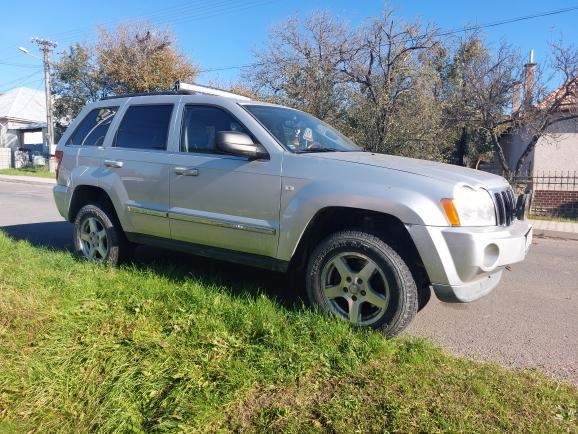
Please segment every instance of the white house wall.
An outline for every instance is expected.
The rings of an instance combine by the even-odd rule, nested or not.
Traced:
[[[536,145],[534,161],[533,176],[540,176],[549,172],[553,175],[554,173],[567,172],[573,173],[575,170],[578,174],[578,122],[575,120],[569,120],[555,124],[549,131],[553,134],[542,137]]]

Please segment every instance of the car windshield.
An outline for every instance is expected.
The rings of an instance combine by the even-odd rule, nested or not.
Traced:
[[[344,152],[361,151],[361,149],[350,140],[339,132],[319,119],[298,110],[276,106],[247,104],[243,105],[287,150],[297,153],[322,152]]]

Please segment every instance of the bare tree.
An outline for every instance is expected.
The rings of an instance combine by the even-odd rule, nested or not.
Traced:
[[[357,139],[372,151],[402,153],[409,143],[432,144],[428,134],[439,130],[439,117],[442,112],[437,110],[435,87],[438,80],[435,68],[429,68],[429,60],[436,55],[436,49],[441,47],[436,37],[435,29],[424,28],[418,23],[409,24],[397,19],[391,10],[386,9],[381,17],[372,21],[358,31],[355,48],[343,54],[340,70],[356,88],[354,104],[352,108],[352,119]]]
[[[562,85],[546,95],[547,83],[536,79],[532,80],[538,85],[536,90],[539,102],[535,104],[528,104],[512,117],[511,122],[514,131],[524,131],[529,139],[515,165],[512,176],[518,176],[521,171],[526,160],[541,138],[547,138],[554,135],[551,127],[561,122],[578,122],[578,49],[574,46],[565,46],[561,43],[551,43],[553,77],[562,77]]]
[[[295,16],[271,30],[269,44],[267,48],[261,52],[257,52],[255,66],[245,71],[244,76],[252,91],[263,96],[304,110],[321,119],[332,120],[339,118],[347,103],[347,89],[337,66],[341,60],[341,53],[349,50],[351,42],[351,34],[346,26],[327,12],[318,12],[303,21]]]

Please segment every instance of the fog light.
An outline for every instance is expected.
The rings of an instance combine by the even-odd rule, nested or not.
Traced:
[[[499,247],[493,243],[486,246],[484,250],[484,254],[483,265],[485,269],[489,269],[493,268],[496,264],[498,260],[499,256]]]

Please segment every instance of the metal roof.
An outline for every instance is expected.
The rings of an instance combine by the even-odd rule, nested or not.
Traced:
[[[0,118],[18,121],[38,123],[46,121],[46,112],[45,93],[41,91],[25,87],[18,87],[0,95]]]

